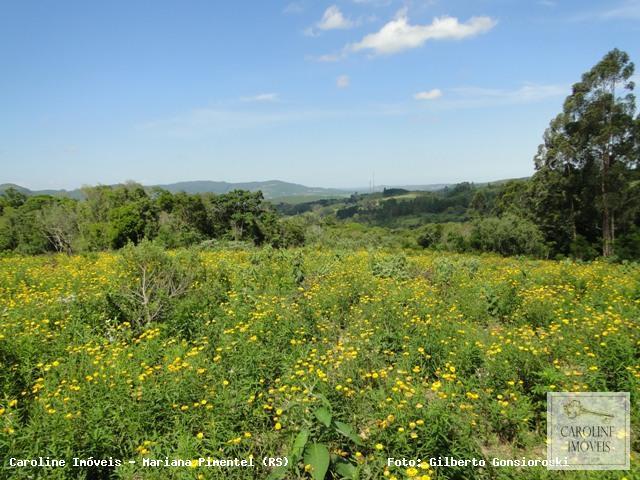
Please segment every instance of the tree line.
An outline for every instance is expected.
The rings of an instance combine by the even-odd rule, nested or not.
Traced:
[[[135,182],[116,186],[99,186],[83,188],[83,200],[46,195],[28,196],[10,187],[0,197],[0,251],[14,251],[27,254],[35,254],[55,251],[67,253],[118,249],[130,242],[136,244],[145,239],[154,240],[169,248],[187,246],[214,239],[250,242],[257,245],[269,244],[278,247],[302,244],[304,240],[304,230],[293,221],[282,219],[263,198],[262,193],[238,190],[219,195],[175,193],[156,188],[149,191]]]

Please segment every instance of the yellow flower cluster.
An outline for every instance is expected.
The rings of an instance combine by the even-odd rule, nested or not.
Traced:
[[[37,439],[46,439],[50,451],[58,453],[109,445],[123,458],[151,455],[190,458],[289,453],[293,438],[303,429],[311,430],[314,442],[328,442],[331,452],[375,478],[439,479],[441,472],[425,463],[411,468],[387,467],[384,459],[393,455],[420,458],[448,453],[442,439],[453,435],[468,455],[527,445],[534,453],[544,446],[541,399],[546,391],[618,390],[636,393],[640,382],[640,328],[640,267],[633,265],[539,261],[483,256],[405,252],[408,267],[401,275],[375,273],[372,264],[396,253],[308,249],[285,252],[262,250],[224,250],[201,253],[204,274],[164,320],[139,326],[111,301],[124,277],[115,252],[84,256],[0,257],[0,353],[4,393],[0,401],[0,425],[9,448],[27,456]],[[293,255],[302,258],[303,280],[292,271]],[[324,407],[334,419],[326,426],[314,413]],[[301,459],[292,475],[310,476]]]

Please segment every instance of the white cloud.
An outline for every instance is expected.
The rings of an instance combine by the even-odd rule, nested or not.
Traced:
[[[194,138],[213,134],[222,131],[261,127],[288,120],[288,115],[274,112],[258,112],[212,108],[199,108],[168,118],[160,119],[148,122],[139,126],[140,130],[180,138]]]
[[[449,89],[455,98],[446,106],[457,107],[485,107],[506,105],[532,103],[552,98],[564,96],[570,94],[570,87],[565,85],[542,85],[531,83],[527,83],[516,89],[496,89],[477,87],[462,87]]]
[[[603,19],[624,19],[628,20],[633,19],[640,19],[640,1],[636,0],[628,0],[608,10],[602,11],[599,16]]]
[[[350,79],[349,76],[345,75],[341,75],[337,78],[336,82],[336,86],[339,88],[343,89],[349,87],[350,83]]]
[[[553,84],[543,85],[525,82],[522,86],[510,89],[476,87],[470,86],[445,89],[444,93],[438,89],[416,93],[413,99],[420,100],[426,100],[425,108],[438,111],[444,111],[479,108],[484,109],[496,108],[513,105],[521,105],[553,100],[559,100],[571,92],[570,85]],[[441,98],[437,102],[427,101]]]
[[[335,4],[326,9],[321,20],[316,25],[319,30],[346,29],[350,28],[354,26],[354,22],[344,16],[340,10]]]
[[[361,41],[347,46],[347,50],[355,52],[366,50],[370,50],[379,55],[387,55],[422,46],[427,40],[444,40],[448,39],[457,40],[471,37],[488,32],[497,24],[496,20],[486,16],[472,17],[465,23],[460,23],[456,17],[444,16],[434,18],[431,24],[423,25],[410,25],[406,9],[402,9],[393,20],[384,25],[379,31],[365,36]]]
[[[278,100],[278,93],[263,93],[252,96],[241,97],[241,101],[246,102],[274,102]]]
[[[301,2],[291,2],[283,9],[283,13],[286,14],[298,14],[303,12],[304,8]]]
[[[336,109],[306,109],[302,108],[252,109],[243,108],[237,106],[233,108],[217,107],[196,108],[170,117],[161,118],[138,124],[134,127],[140,132],[152,135],[166,136],[185,140],[197,138],[202,138],[235,130],[269,128],[283,125],[341,118],[370,118],[374,116],[401,115],[405,110],[398,111],[382,106],[375,106],[363,109],[354,108]]]
[[[419,106],[415,103],[376,104],[365,108],[325,109],[283,108],[283,103],[277,103],[268,108],[253,108],[254,105],[237,103],[233,106],[208,107],[193,109],[173,116],[152,120],[135,126],[138,130],[150,134],[186,139],[207,137],[233,130],[262,128],[295,123],[348,118],[355,119],[387,116],[404,117],[420,112],[424,108],[442,111],[475,108],[488,108],[533,103],[564,96],[570,93],[570,85],[542,85],[527,83],[520,87],[513,89],[496,89],[476,87],[465,87],[446,89],[446,95],[440,91],[442,99],[436,102],[425,102]],[[438,88],[427,92],[420,92],[434,99],[438,97]],[[420,94],[416,94],[413,98],[422,99]]]
[[[443,94],[441,90],[436,88],[431,90],[419,92],[415,94],[414,95],[414,99],[419,100],[434,100],[440,98]]]
[[[326,54],[315,57],[312,56],[306,57],[310,60],[314,60],[320,62],[336,62],[344,58],[346,56],[342,53],[337,53],[339,54]]]
[[[391,4],[393,0],[353,0],[354,3],[359,4],[366,5],[383,6],[387,6]]]
[[[337,5],[332,5],[325,10],[322,18],[314,25],[305,29],[304,34],[308,36],[317,36],[320,31],[339,30],[349,29],[357,25],[360,21],[356,22],[344,16],[343,14]]]
[[[570,18],[570,20],[579,22],[597,20],[603,21],[614,20],[636,20],[640,19],[640,0],[627,0],[606,9],[592,10],[580,13]]]
[[[303,30],[303,34],[306,36],[313,37],[315,37],[319,35],[318,31],[313,27],[308,27]]]

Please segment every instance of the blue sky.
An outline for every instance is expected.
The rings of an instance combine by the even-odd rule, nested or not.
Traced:
[[[0,183],[13,182],[32,188],[74,188],[83,184],[112,183],[132,179],[148,184],[199,179],[235,181],[278,179],[316,186],[365,187],[374,171],[377,184],[417,184],[498,179],[532,174],[532,158],[550,119],[558,112],[571,85],[612,47],[624,49],[640,63],[640,0],[427,0],[241,1],[190,0],[64,1],[0,0]]]

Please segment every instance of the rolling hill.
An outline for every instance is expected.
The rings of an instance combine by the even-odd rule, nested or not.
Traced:
[[[311,187],[299,184],[277,180],[269,180],[267,181],[239,182],[211,181],[190,181],[144,186],[148,189],[161,188],[174,193],[178,192],[195,193],[208,193],[223,194],[236,189],[252,191],[262,190],[265,199],[294,204],[324,199],[336,199],[348,197],[355,192],[366,193],[370,191],[369,187],[339,189],[337,188]],[[78,199],[82,198],[82,192],[80,188],[72,190],[59,189],[33,190],[11,183],[2,183],[0,187],[0,194],[9,188],[13,188],[27,195],[43,195],[66,196]],[[385,185],[376,185],[376,192],[381,192],[385,188],[400,188],[412,191],[423,191],[430,192],[441,190],[453,184],[426,184],[422,185],[401,185],[397,186]],[[490,183],[497,184],[508,180],[500,180]],[[486,183],[477,183],[478,187]]]
[[[253,191],[261,190],[266,199],[276,199],[288,197],[302,198],[307,197],[311,199],[326,198],[338,198],[348,196],[356,190],[312,187],[276,180],[268,181],[245,182],[235,183],[220,181],[191,181],[145,186],[149,189],[156,187],[164,189],[174,193],[182,191],[188,193],[213,193],[220,194],[229,192],[237,189]],[[9,188],[13,188],[27,195],[54,195],[67,196],[73,198],[82,198],[82,189],[68,190],[33,190],[11,183],[0,184],[0,193]]]

